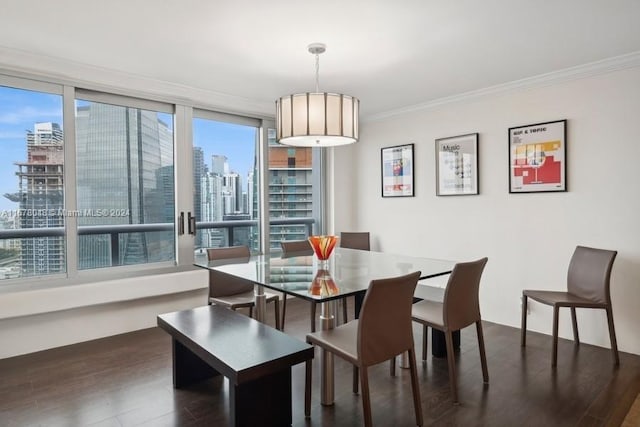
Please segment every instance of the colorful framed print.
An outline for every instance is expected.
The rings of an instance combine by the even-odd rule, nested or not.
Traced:
[[[458,136],[436,139],[435,143],[436,153],[436,195],[440,196],[461,195],[479,195],[478,163],[478,133],[473,133]]]
[[[558,192],[567,191],[566,174],[566,120],[549,122],[509,128],[509,193]]]
[[[381,150],[382,188],[382,197],[410,197],[414,196],[414,158],[413,154],[414,144],[407,144],[398,146],[383,148]]]

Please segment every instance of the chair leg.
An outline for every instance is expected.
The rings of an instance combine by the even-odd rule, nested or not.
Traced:
[[[316,332],[316,304],[317,303],[313,302],[311,304],[310,314],[311,328],[311,332]]]
[[[573,328],[574,340],[575,344],[579,344],[580,343],[579,338],[578,327],[577,322],[576,309],[575,307],[571,307],[572,326]]]
[[[390,376],[395,376],[396,368],[396,358],[394,355],[394,357],[390,359]]]
[[[371,410],[369,389],[368,378],[368,369],[366,366],[362,366],[360,375],[361,389],[361,394],[363,405],[363,411],[364,423],[365,427],[372,427],[372,417]]]
[[[458,404],[458,397],[456,380],[455,363],[455,355],[453,345],[453,340],[452,331],[448,330],[445,333],[445,338],[447,351],[447,355],[449,374],[450,386],[452,394],[453,402],[454,404]]]
[[[423,336],[422,357],[422,361],[425,362],[427,361],[428,341],[428,327],[425,325],[423,325]]]
[[[522,299],[522,309],[521,332],[521,345],[522,347],[526,346],[526,338],[527,316],[527,312],[528,298],[523,292]]]
[[[249,317],[253,318],[253,306],[252,306],[250,307],[249,308]],[[231,309],[234,311],[236,311],[236,309],[234,308]]]
[[[282,313],[281,326],[281,330],[284,331],[285,325],[285,321],[287,302],[287,298],[286,294],[283,294],[283,304]]]
[[[280,312],[279,307],[280,305],[279,300],[279,296],[275,301],[274,299],[275,323],[275,328],[279,330],[281,330],[280,321]]]
[[[415,348],[412,347],[409,351],[409,359],[411,375],[411,382],[413,394],[414,402],[414,406],[416,421],[417,426],[423,426],[423,417],[421,404],[420,391],[418,379],[418,375],[416,363]]]
[[[489,380],[487,363],[485,349],[483,333],[482,325],[481,320],[476,322],[477,335],[481,361],[482,370],[483,376],[483,380],[485,384],[488,384]]]
[[[353,383],[352,385],[353,393],[356,394],[358,393],[359,383],[359,369],[355,364],[353,367]]]
[[[553,310],[553,329],[552,333],[553,337],[552,358],[552,365],[554,368],[557,364],[557,356],[558,338],[559,306],[554,305]]]
[[[619,365],[619,357],[616,337],[614,323],[612,310],[610,306],[606,308],[606,310],[611,344],[615,365]]]
[[[310,418],[311,394],[312,364],[311,366],[312,361],[308,359],[305,363],[305,401],[304,406],[305,404],[304,410],[305,418]]]

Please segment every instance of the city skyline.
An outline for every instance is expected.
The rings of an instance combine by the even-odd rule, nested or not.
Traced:
[[[24,233],[4,238],[2,246],[5,258],[2,278],[13,278],[66,272],[66,247],[68,237],[77,236],[78,257],[75,261],[77,270],[168,261],[175,260],[175,191],[174,150],[181,149],[174,144],[174,115],[168,111],[155,111],[88,100],[75,100],[73,137],[75,158],[65,159],[65,133],[62,127],[61,96],[0,87],[0,99],[14,99],[20,113],[14,114],[0,104],[0,143],[14,148],[10,156],[3,156],[1,171],[10,178],[0,182],[0,228],[7,230],[25,229]],[[198,118],[192,120],[193,206],[185,209],[196,214],[197,230],[194,249],[245,244],[260,252],[258,201],[261,196],[256,178],[258,128]],[[270,128],[267,155],[268,211],[263,213],[271,218],[308,218],[313,216],[312,150],[307,148],[294,148],[277,144]],[[78,228],[69,233],[64,230],[67,207],[65,203],[64,179],[65,161],[75,172],[76,212],[105,212],[110,210],[127,213],[122,215],[76,215]],[[279,241],[305,238],[309,233],[307,219],[298,223],[270,226],[271,249],[279,248]],[[53,107],[46,112],[55,119],[43,121],[45,110],[36,107],[43,98]],[[224,224],[219,222],[247,220],[256,222]],[[9,212],[20,212],[16,220],[7,217]]]
[[[62,96],[0,86],[0,149],[4,153],[0,162],[0,211],[9,211],[18,209],[18,204],[7,199],[4,194],[17,192],[18,181],[15,163],[25,161],[27,153],[26,144],[26,131],[33,131],[35,123],[48,122],[58,123],[64,132],[62,112]],[[253,159],[248,159],[246,153],[254,150],[255,136],[255,128],[199,119],[195,119],[193,125],[194,147],[200,146],[208,152],[227,156],[230,168],[246,178],[253,168]],[[172,129],[173,123],[166,123]]]

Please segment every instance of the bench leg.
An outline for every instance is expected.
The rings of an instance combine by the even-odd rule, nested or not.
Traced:
[[[202,360],[190,350],[174,338],[172,338],[173,370],[173,382],[174,388],[180,388],[220,374]]]
[[[241,384],[236,385],[230,384],[230,403],[231,425],[239,427],[244,426],[290,426],[292,422],[292,404],[291,367],[281,371]]]

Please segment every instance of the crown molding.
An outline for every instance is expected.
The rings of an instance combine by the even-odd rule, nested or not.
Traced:
[[[19,77],[81,87],[87,89],[143,98],[164,102],[180,104],[234,114],[268,119],[273,117],[273,103],[260,101],[215,91],[178,84],[138,75],[44,55],[38,55],[18,50],[0,46],[0,72]],[[640,50],[631,53],[510,82],[375,114],[360,118],[362,122],[374,122],[418,111],[428,110],[455,103],[465,102],[487,96],[523,89],[547,86],[630,68],[640,67]]]
[[[485,88],[438,99],[410,106],[371,115],[362,121],[367,122],[373,122],[418,111],[427,110],[440,107],[445,105],[468,101],[491,95],[517,90],[547,86],[608,73],[631,68],[640,67],[640,51],[631,53],[564,69]]]
[[[150,99],[158,101],[185,105],[246,116],[250,115],[260,118],[272,118],[274,114],[273,103],[260,101],[205,89],[169,82],[138,75],[44,55],[39,55],[0,46],[0,72],[23,78],[79,87],[86,89]]]

